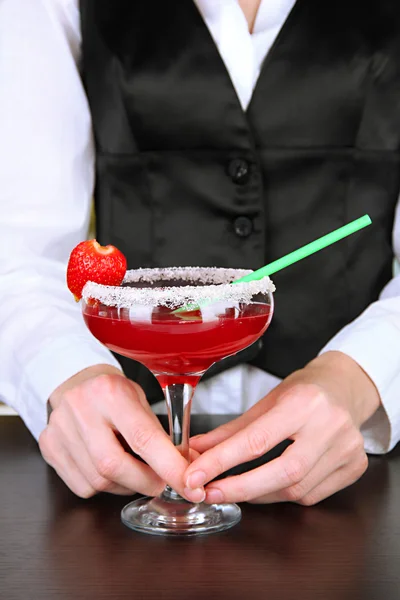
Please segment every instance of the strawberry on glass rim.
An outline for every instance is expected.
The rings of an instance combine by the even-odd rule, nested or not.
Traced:
[[[123,281],[127,268],[127,261],[122,252],[112,245],[102,246],[94,239],[80,242],[72,251],[69,260],[67,270],[67,286],[78,302],[82,297],[82,292],[83,288],[88,281],[104,285],[119,286]]]

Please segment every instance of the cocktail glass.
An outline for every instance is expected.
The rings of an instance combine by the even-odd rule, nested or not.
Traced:
[[[140,362],[154,374],[163,389],[167,405],[171,440],[185,458],[189,461],[189,441],[191,402],[195,388],[203,374],[215,363],[242,350],[256,341],[266,330],[272,318],[274,286],[269,278],[243,283],[231,283],[252,271],[216,268],[166,268],[162,269],[141,269],[128,271],[121,286],[115,287],[88,282],[83,291],[83,315],[87,326],[94,336],[112,351]],[[168,485],[158,498],[141,498],[124,507],[121,515],[123,523],[132,529],[153,534],[192,535],[220,531],[234,526],[241,518],[240,508],[235,504],[196,504],[186,501]]]

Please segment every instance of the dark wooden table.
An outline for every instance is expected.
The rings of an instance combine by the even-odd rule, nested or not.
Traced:
[[[143,599],[178,600],[290,600],[400,600],[400,451],[396,450],[387,457],[371,457],[368,473],[355,485],[312,509],[288,504],[265,506],[243,505],[243,521],[231,531],[203,537],[182,539],[147,536],[133,532],[121,525],[119,512],[128,499],[104,494],[85,501],[74,496],[42,460],[35,442],[18,418],[0,417],[0,600],[139,600]],[[198,433],[221,423],[221,418],[193,417],[193,429]]]

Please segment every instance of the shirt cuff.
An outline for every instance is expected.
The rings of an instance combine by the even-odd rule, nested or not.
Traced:
[[[400,317],[389,313],[382,309],[377,311],[377,304],[374,308],[375,315],[373,319],[367,317],[369,309],[358,319],[339,332],[322,350],[321,354],[328,351],[340,351],[351,357],[368,375],[375,385],[380,395],[382,405],[376,412],[361,428],[364,439],[366,453],[377,454],[383,454],[388,452],[396,445],[400,438],[400,404],[399,400],[400,380]]]
[[[19,388],[19,398],[16,409],[28,428],[37,440],[47,424],[47,401],[56,388],[72,376],[89,367],[101,364],[106,364],[114,366],[122,370],[120,364],[107,349],[93,338],[75,335],[60,338],[49,344],[25,367],[22,381]]]

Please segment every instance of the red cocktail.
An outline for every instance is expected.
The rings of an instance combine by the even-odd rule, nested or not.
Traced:
[[[268,277],[255,281],[233,284],[235,280],[250,272],[230,269],[181,268],[129,270],[120,287],[105,286],[89,282],[83,290],[83,313],[86,324],[94,336],[113,351],[142,363],[154,373],[163,388],[168,407],[171,438],[185,457],[189,458],[189,426],[191,401],[196,384],[208,368],[218,361],[236,353],[255,342],[267,329],[273,314],[273,285]],[[190,504],[168,487],[158,499],[144,499],[131,503],[122,510],[122,521],[131,528],[152,533],[197,534],[226,529],[240,520],[240,508],[233,504],[216,505]]]
[[[147,320],[137,320],[129,318],[129,310],[104,310],[104,306],[85,306],[84,319],[91,333],[111,350],[141,363],[154,373],[159,373],[158,377],[162,386],[176,382],[176,376],[180,376],[180,383],[195,383],[193,373],[201,375],[214,363],[237,352],[256,341],[267,327],[272,308],[267,304],[255,303],[248,305],[243,305],[240,309],[230,308],[212,319],[204,321],[200,310],[185,314],[185,319],[179,314],[175,314],[173,309],[158,307],[149,312]]]

